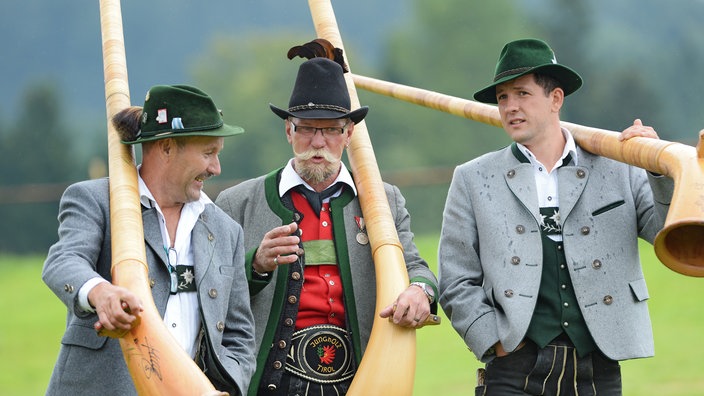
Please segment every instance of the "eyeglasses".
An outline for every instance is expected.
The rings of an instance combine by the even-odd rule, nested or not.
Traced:
[[[293,128],[293,131],[299,134],[304,137],[311,138],[319,131],[326,138],[331,138],[339,136],[345,132],[349,122],[340,127],[324,127],[302,126],[297,125],[291,121],[289,121]]]

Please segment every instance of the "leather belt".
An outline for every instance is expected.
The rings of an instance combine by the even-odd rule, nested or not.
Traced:
[[[352,345],[348,332],[344,329],[333,325],[315,325],[294,332],[291,341],[291,348],[287,357],[285,368],[287,372],[313,382],[323,384],[332,384],[342,382],[352,378],[356,370],[356,365],[354,359]]]

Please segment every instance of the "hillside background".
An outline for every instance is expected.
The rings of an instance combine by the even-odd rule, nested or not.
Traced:
[[[448,0],[433,2],[418,0],[332,0],[352,71],[356,73],[467,98],[491,80],[496,59],[503,43],[520,37],[539,37],[551,43],[559,61],[576,69],[586,81],[582,89],[568,98],[563,120],[620,131],[638,117],[656,128],[662,138],[694,145],[704,120],[701,109],[704,86],[700,73],[704,66],[704,2],[698,0],[597,2],[581,0]],[[58,197],[69,182],[105,175],[106,127],[98,1],[7,0],[0,3],[0,165],[0,253],[44,253],[56,238]],[[287,49],[315,37],[307,2],[271,0],[224,1],[134,0],[122,2],[131,102],[140,106],[147,90],[153,84],[189,83],[205,89],[222,108],[227,122],[245,127],[246,133],[226,142],[222,175],[210,182],[206,190],[213,199],[222,188],[281,166],[290,155],[280,120],[271,113],[267,104],[286,105],[300,59],[286,60]],[[437,233],[451,171],[456,165],[509,143],[502,130],[359,90],[361,102],[372,107],[367,122],[383,177],[399,185],[406,196],[416,234]]]

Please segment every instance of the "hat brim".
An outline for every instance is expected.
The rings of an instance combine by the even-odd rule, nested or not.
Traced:
[[[224,137],[236,135],[244,133],[244,129],[242,127],[223,124],[220,128],[205,130],[197,130],[185,132],[181,130],[171,130],[165,131],[156,135],[145,138],[139,138],[133,141],[123,141],[121,143],[130,145],[158,140],[168,138],[188,137],[195,136]]]
[[[277,107],[272,104],[269,104],[270,109],[278,116],[284,120],[289,117],[293,117],[301,119],[336,119],[349,118],[356,124],[362,121],[367,114],[369,109],[368,106],[363,106],[348,113],[343,113],[335,111],[323,109],[308,109],[299,111],[291,112]]]
[[[549,63],[534,67],[517,74],[512,74],[501,78],[482,90],[476,92],[473,96],[475,100],[484,103],[488,103],[497,104],[496,91],[496,86],[503,83],[531,73],[539,73],[551,76],[557,79],[560,83],[566,97],[581,87],[582,83],[582,78],[574,71],[568,67],[558,64]]]

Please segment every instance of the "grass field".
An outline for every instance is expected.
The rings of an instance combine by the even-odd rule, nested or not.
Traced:
[[[654,328],[656,351],[654,358],[622,362],[624,396],[704,396],[704,304],[699,294],[704,288],[704,279],[686,277],[673,272],[657,261],[649,244],[643,244],[641,249],[651,297],[650,310]],[[58,351],[65,320],[65,308],[42,282],[40,276],[43,257],[22,257],[0,256],[0,289],[2,293],[0,308],[4,318],[0,321],[0,395],[43,395]],[[443,316],[441,325],[421,329],[417,335],[417,364],[414,395],[455,396],[472,394],[475,383],[475,371],[479,364],[467,349],[452,328],[447,318]],[[436,263],[437,236],[416,238],[419,248],[435,271]]]

